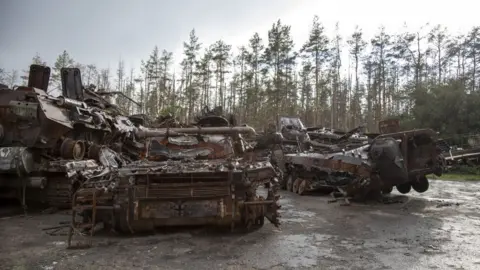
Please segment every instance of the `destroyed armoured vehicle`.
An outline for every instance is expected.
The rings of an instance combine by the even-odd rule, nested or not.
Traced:
[[[310,127],[306,129],[309,136],[312,141],[312,146],[321,149],[322,147],[328,149],[332,149],[332,145],[339,148],[350,148],[356,146],[360,146],[364,144],[368,143],[369,139],[368,135],[363,134],[364,126],[359,126],[349,131],[345,132],[322,127]]]
[[[363,134],[363,125],[346,132],[320,127],[305,127],[300,118],[288,116],[279,116],[277,119],[277,132],[283,136],[283,152],[293,152],[309,150],[313,149],[317,151],[323,151],[340,150],[344,148],[349,148],[362,145],[368,143],[370,134]]]
[[[424,192],[430,187],[426,175],[433,173],[440,176],[444,165],[444,161],[440,151],[436,146],[436,133],[429,129],[423,129],[399,132],[397,128],[394,132],[380,134],[367,144],[345,148],[339,151],[307,151],[296,153],[277,153],[276,157],[284,166],[283,187],[288,190],[300,194],[316,189],[329,188],[340,191],[344,195],[348,197],[364,197],[373,193],[390,193],[394,185],[399,192],[404,194],[410,192],[411,188],[418,192]],[[386,122],[380,122],[380,132],[391,131],[384,127]]]
[[[75,68],[65,68],[61,69],[62,95],[57,97],[51,96],[47,92],[51,68],[32,64],[27,86],[0,90],[0,195],[20,197],[24,200],[42,201],[57,207],[70,207],[72,191],[83,182],[83,171],[87,172],[105,167],[117,167],[132,159],[137,159],[145,146],[137,141],[133,132],[137,129],[118,107],[105,100],[102,96],[109,93],[96,93],[93,87],[83,88],[79,70]]]
[[[363,145],[368,143],[368,137],[362,134],[363,127],[360,126],[347,132],[332,131],[328,129],[316,127],[306,128],[299,117],[283,116],[277,117],[276,136],[271,136],[265,135],[263,139],[268,138],[271,142],[276,141],[272,150],[272,157],[271,161],[284,171],[286,171],[282,160],[284,154],[300,153],[306,151],[312,151],[318,153],[339,151]]]
[[[263,225],[265,217],[277,227],[279,223],[276,171],[267,160],[254,160],[248,152],[241,135],[256,132],[249,126],[233,126],[223,117],[209,115],[201,118],[193,127],[144,129],[138,135],[145,138],[145,148],[144,159],[129,164],[115,171],[113,176],[103,176],[86,181],[75,193],[74,210],[79,212],[84,218],[80,226],[94,227],[96,223],[102,222],[122,232],[136,232],[150,230],[158,226],[204,225],[229,225],[232,229],[239,228],[251,229]],[[265,196],[260,196],[260,191],[265,191]]]

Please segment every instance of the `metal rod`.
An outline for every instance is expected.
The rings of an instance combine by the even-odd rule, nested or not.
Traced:
[[[256,133],[252,127],[246,126],[241,127],[202,127],[180,128],[164,128],[150,129],[146,128],[138,129],[135,133],[137,137],[142,138],[154,137],[173,136],[178,136],[182,134],[207,134],[212,135],[219,134],[217,135],[226,134],[230,135],[235,134],[250,134],[255,135]]]

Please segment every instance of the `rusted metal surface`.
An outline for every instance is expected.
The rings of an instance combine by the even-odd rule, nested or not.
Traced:
[[[253,128],[246,126],[242,127],[202,127],[180,128],[170,128],[152,129],[146,128],[140,129],[136,129],[135,135],[139,138],[157,137],[170,136],[180,136],[183,134],[212,134],[210,135],[219,134],[228,134],[226,135],[235,134],[240,134],[244,133],[249,134],[255,134],[255,130]]]
[[[270,182],[276,175],[274,169],[266,163],[248,164],[234,164],[228,161],[194,161],[138,162],[119,169],[115,186],[111,193],[104,192],[100,200],[109,201],[113,198],[114,190],[127,198],[125,208],[133,210],[133,219],[125,220],[130,228],[143,228],[145,223],[152,222],[151,226],[168,225],[219,224],[233,224],[243,227],[242,221],[245,217],[241,216],[244,202],[250,202],[252,207],[256,205],[256,201],[246,195],[253,191],[252,197],[256,197],[253,190]],[[83,195],[91,193],[88,188],[77,190],[77,204],[88,204],[91,197]],[[94,188],[99,188],[98,183],[85,183],[85,187]],[[266,213],[269,205],[274,204],[273,200],[268,204],[263,206]],[[271,221],[278,226],[278,217]],[[254,217],[261,219],[264,215]],[[133,190],[129,194],[128,190]]]
[[[393,130],[398,131],[398,122],[393,121],[387,122],[381,122],[382,134],[353,143],[346,143],[352,135],[359,131],[361,127],[347,132],[340,136],[330,136],[329,141],[325,140],[321,143],[311,140],[310,145],[321,146],[302,151],[276,151],[272,157],[276,163],[280,163],[284,173],[281,186],[286,189],[300,194],[317,189],[329,188],[334,191],[338,190],[346,197],[357,197],[362,198],[373,193],[389,193],[394,186],[402,193],[408,193],[412,188],[418,192],[425,192],[428,188],[427,174],[441,175],[444,168],[444,159],[436,145],[436,133],[429,129],[421,129],[401,132],[385,133]],[[311,139],[311,133],[307,133]]]
[[[284,188],[302,195],[317,188],[328,188],[339,191],[346,197],[364,197],[373,193],[389,193],[395,186],[401,193],[408,193],[412,189],[423,193],[429,188],[425,174],[442,172],[442,157],[437,150],[434,131],[427,129],[401,132],[387,125],[380,128],[384,132],[380,135],[363,134],[363,126],[344,132],[319,127],[306,128],[298,117],[279,117],[276,125],[260,137],[251,126],[237,124],[233,116],[224,116],[221,106],[209,111],[207,107],[193,124],[180,124],[170,114],[152,121],[143,115],[128,116],[120,109],[103,98],[104,94],[94,91],[94,87],[82,87],[79,69],[62,69],[62,97],[52,97],[43,90],[46,79],[35,75],[36,81],[28,85],[41,85],[42,89],[33,87],[0,90],[0,187],[22,189],[21,198],[72,209],[72,218],[69,236],[69,247],[74,235],[87,231],[92,235],[97,224],[103,223],[104,227],[131,233],[152,230],[157,226],[204,225],[223,225],[235,229],[252,229],[263,225],[265,218],[278,227],[280,223],[278,198],[279,178]],[[253,138],[248,142],[243,136]]]
[[[150,230],[157,226],[170,226],[204,224],[228,225],[232,229],[251,229],[263,225],[265,217],[276,226],[280,225],[278,209],[278,170],[264,157],[257,154],[258,148],[245,141],[243,135],[256,136],[255,130],[247,125],[237,125],[234,116],[223,117],[221,106],[210,111],[206,107],[203,115],[196,118],[196,123],[182,126],[171,117],[157,119],[158,127],[144,127],[153,122],[142,116],[127,116],[118,107],[104,99],[105,93],[96,92],[94,86],[83,87],[79,69],[66,68],[61,70],[62,96],[52,97],[44,90],[48,88],[48,68],[32,66],[29,87],[0,90],[0,188],[23,191],[18,193],[23,205],[30,201],[45,203],[56,207],[73,209],[68,242],[71,248],[73,236],[88,230],[91,236],[99,222],[120,232],[136,232]],[[257,191],[263,188],[265,193],[262,197]]]
[[[34,189],[28,193],[30,198],[42,197],[42,201],[48,201],[48,195],[45,199],[42,191],[36,191],[33,187],[42,185],[31,185],[29,179],[33,177],[47,177],[47,190],[49,185],[49,178],[55,179],[64,177],[67,185],[71,184],[67,175],[71,173],[72,168],[55,169],[59,163],[68,163],[72,161],[86,161],[91,158],[96,162],[94,166],[115,166],[130,161],[139,157],[145,146],[135,135],[136,130],[142,128],[135,125],[114,106],[90,89],[82,86],[79,70],[70,68],[62,69],[62,96],[54,97],[47,94],[49,67],[32,65],[28,83],[28,87],[20,87],[15,90],[9,89],[0,89],[0,148],[4,154],[0,159],[0,172],[2,180],[1,186],[8,187],[18,186],[20,182],[25,182],[24,186]],[[35,167],[25,172],[25,165],[27,160],[30,167]],[[23,181],[14,181],[19,177]],[[66,208],[71,203],[67,201]],[[25,158],[27,152],[29,156]]]
[[[279,226],[278,201],[278,197],[274,180],[277,175],[275,169],[268,161],[250,162],[245,162],[240,158],[218,158],[213,156],[206,160],[197,160],[190,157],[178,160],[154,161],[137,161],[115,170],[115,177],[109,182],[101,178],[96,181],[86,181],[76,193],[76,205],[90,205],[92,198],[92,189],[98,189],[101,194],[97,202],[105,203],[111,207],[115,204],[126,210],[126,215],[119,215],[118,223],[125,225],[120,230],[134,232],[152,228],[156,226],[162,226],[206,224],[227,225],[244,228],[258,223],[265,217],[275,225]],[[258,197],[255,190],[268,184],[267,193],[267,198]],[[253,209],[257,209],[256,214],[242,215],[246,210],[249,214]],[[105,215],[97,220],[106,220]],[[105,186],[108,182],[109,188]]]
[[[50,75],[51,71],[49,67],[44,66],[40,65],[32,65],[30,69],[28,81],[28,88],[37,88],[42,90],[47,91],[48,85],[49,85]]]
[[[228,226],[232,229],[250,229],[262,226],[265,218],[276,226],[280,225],[278,209],[277,180],[278,172],[267,159],[244,159],[247,150],[255,156],[255,149],[246,147],[246,143],[239,133],[250,133],[255,130],[247,126],[215,126],[220,116],[209,116],[199,119],[203,125],[183,128],[131,129],[134,134],[145,138],[142,159],[129,162],[119,168],[111,169],[106,173],[98,171],[90,175],[74,193],[73,210],[89,217],[93,215],[93,209],[97,209],[95,217],[89,218],[89,224],[75,223],[78,228],[85,226],[92,230],[95,224],[91,224],[91,220],[104,223],[106,227],[112,227],[121,232],[135,232],[152,230],[157,226],[210,225]],[[265,196],[259,196],[256,191],[265,188]]]

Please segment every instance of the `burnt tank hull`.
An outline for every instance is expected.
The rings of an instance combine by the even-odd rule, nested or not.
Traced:
[[[231,228],[245,228],[263,224],[264,217],[276,225],[279,225],[276,209],[277,202],[275,196],[274,186],[272,182],[276,175],[274,169],[267,164],[260,163],[250,168],[240,166],[228,169],[229,163],[211,161],[206,168],[204,162],[194,162],[170,161],[168,162],[141,162],[133,164],[119,170],[114,190],[107,192],[98,186],[88,185],[76,192],[76,205],[80,208],[93,205],[95,195],[96,207],[102,208],[107,207],[116,208],[113,221],[110,211],[97,210],[96,220],[105,222],[122,232],[131,233],[152,230],[156,227],[171,226],[206,225],[227,226]],[[259,197],[256,190],[263,186],[266,182],[270,186],[265,192],[264,197]]]
[[[280,159],[284,163],[285,175],[282,185],[285,189],[301,194],[318,189],[336,190],[340,188],[349,196],[354,197],[358,195],[362,196],[374,192],[390,193],[395,186],[400,193],[408,193],[412,189],[420,193],[428,191],[428,180],[425,175],[432,174],[441,175],[443,167],[442,157],[435,144],[435,132],[427,129],[384,134],[376,137],[371,143],[348,150],[330,153],[314,152],[292,153],[283,155]]]
[[[193,225],[212,225],[244,230],[262,227],[266,218],[276,226],[280,226],[279,217],[277,172],[268,160],[255,160],[246,158],[245,146],[241,134],[256,133],[253,129],[247,126],[231,126],[225,118],[222,126],[208,125],[210,119],[202,118],[201,124],[191,127],[160,128],[136,130],[135,135],[144,139],[144,150],[141,154],[141,159],[129,163],[99,177],[93,177],[83,182],[82,186],[76,190],[73,196],[73,214],[84,218],[77,227],[94,231],[95,225],[101,223],[123,233],[133,233],[151,231],[156,227],[186,226]],[[215,123],[219,123],[219,117],[215,117]]]

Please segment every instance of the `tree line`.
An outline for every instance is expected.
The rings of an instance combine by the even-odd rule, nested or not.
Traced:
[[[232,46],[221,39],[212,44],[203,44],[193,28],[183,46],[181,71],[173,72],[173,53],[156,47],[141,63],[141,77],[134,77],[134,70],[126,71],[123,61],[119,61],[117,70],[100,69],[93,65],[83,65],[74,61],[66,51],[59,55],[53,67],[52,83],[59,88],[60,68],[74,66],[81,69],[84,84],[94,84],[101,89],[114,89],[144,103],[141,112],[129,102],[118,102],[133,114],[143,112],[153,117],[170,112],[187,123],[205,106],[222,106],[225,112],[236,114],[238,120],[261,129],[275,120],[277,115],[299,115],[308,126],[323,126],[346,130],[365,123],[368,130],[375,133],[379,121],[392,117],[400,118],[403,128],[429,127],[448,135],[480,131],[480,27],[474,27],[464,34],[451,34],[446,27],[439,25],[422,27],[418,30],[390,33],[381,26],[373,38],[367,41],[360,27],[356,27],[351,36],[341,37],[337,23],[334,35],[329,36],[319,18],[314,16],[308,39],[300,42],[300,49],[296,50],[291,35],[292,28],[279,20],[272,25],[265,40],[257,32],[233,53]],[[7,72],[0,70],[0,80],[10,86],[27,77],[17,71]],[[45,64],[37,54],[32,60],[34,64]]]

